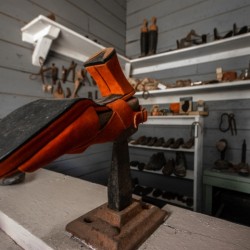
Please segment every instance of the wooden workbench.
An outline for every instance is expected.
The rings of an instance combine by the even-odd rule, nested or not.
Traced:
[[[78,242],[70,238],[65,232],[65,227],[67,223],[107,201],[106,187],[46,170],[40,170],[27,176],[25,183],[14,186],[0,186],[0,228],[13,238],[16,243],[25,249],[58,249],[62,250],[67,249],[87,249]],[[237,250],[246,249],[250,249],[249,241],[250,233],[250,228],[184,209],[169,205],[167,205],[163,208],[169,211],[169,216],[165,222],[156,231],[140,248],[141,250],[186,249],[233,249]],[[0,230],[0,246],[5,247],[2,249],[19,249],[19,247],[5,235]]]
[[[207,169],[206,171],[205,169],[203,176],[203,180],[205,200],[205,212],[210,215],[212,214],[212,210],[213,204],[212,205],[213,197],[213,188],[216,187],[223,188],[223,189],[236,191],[247,194],[250,194],[250,176],[245,177],[241,176],[236,173],[234,173],[227,171],[218,171],[211,169]]]

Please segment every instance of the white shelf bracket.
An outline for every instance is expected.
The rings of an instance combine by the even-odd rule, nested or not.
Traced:
[[[42,29],[43,30],[39,30],[35,33],[31,34],[27,32],[26,33],[24,29],[22,35],[22,40],[26,42],[33,43],[35,47],[32,57],[32,64],[38,66],[40,66],[40,58],[42,58],[45,60],[51,47],[53,40],[54,40],[58,37],[60,33],[60,29],[51,25],[48,25],[48,26]]]
[[[89,57],[96,53],[105,47],[89,39],[82,35],[77,33],[70,29],[44,16],[40,15],[22,28],[22,40],[29,43],[34,45],[35,47],[32,58],[32,64],[35,65],[40,66],[40,56],[45,60],[47,56],[50,49],[51,50],[56,53],[82,62],[86,61]],[[126,66],[126,74],[129,75],[130,73],[130,60],[124,56],[117,54],[123,70],[124,70]]]

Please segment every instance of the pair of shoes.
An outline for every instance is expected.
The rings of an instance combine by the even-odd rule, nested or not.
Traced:
[[[203,34],[204,35],[199,35],[193,30],[191,30],[186,37],[180,40],[181,41],[177,40],[176,42],[177,44],[177,49],[179,49],[189,47],[193,45],[197,45],[202,44],[207,42],[207,35]]]
[[[146,136],[141,136],[135,140],[131,140],[129,143],[134,145],[141,144],[146,138]]]
[[[130,166],[135,167],[139,168],[138,169],[138,170],[143,171],[144,167],[145,167],[145,163],[137,161],[130,161]]]
[[[147,144],[147,146],[153,146],[156,142],[157,141],[157,137],[150,137],[150,139]]]
[[[136,185],[133,191],[134,194],[141,196],[145,196],[149,194],[153,191],[153,188],[151,187],[143,187],[139,185]]]
[[[168,159],[162,170],[163,175],[165,176],[169,176],[173,173],[175,166],[175,162],[173,158],[169,159]]]
[[[233,30],[230,31],[223,36],[219,36],[218,33],[217,28],[214,28],[214,40],[218,40],[228,38],[230,37],[239,35],[244,34],[248,32],[249,32],[249,30],[248,26],[244,26],[242,27],[238,30],[236,25],[234,22],[233,26]]]
[[[183,138],[178,138],[174,143],[170,145],[170,148],[176,149],[180,147],[184,142]]]
[[[162,146],[167,148],[171,146],[170,145],[174,144],[175,140],[174,138],[169,138],[165,143],[164,142]]]
[[[175,198],[175,194],[171,192],[167,191],[165,191],[164,193],[163,191],[162,198],[170,200],[174,200]]]
[[[136,140],[131,142],[131,144],[138,145],[153,146],[158,147],[162,146],[165,141],[163,137],[159,138],[155,137],[150,137],[142,136],[140,137]]]
[[[149,161],[147,165],[146,163],[145,169],[150,170],[155,170],[153,171],[161,170],[166,163],[166,159],[163,152],[159,152],[155,154],[154,154],[151,156]]]
[[[195,140],[193,136],[192,138],[191,138],[186,142],[183,144],[182,143],[182,148],[184,148],[189,149],[193,147],[194,145]]]
[[[157,198],[162,195],[162,193],[163,193],[161,189],[157,188],[153,191],[152,195],[154,195],[152,196]]]
[[[153,146],[158,147],[164,146],[162,145],[165,143],[165,139],[162,137],[160,138],[158,138],[154,144],[153,145]]]
[[[173,172],[177,177],[185,177],[186,175],[186,160],[184,152],[176,152],[176,156],[175,165]]]

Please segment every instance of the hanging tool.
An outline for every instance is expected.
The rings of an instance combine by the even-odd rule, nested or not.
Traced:
[[[219,128],[221,132],[226,132],[230,130],[232,135],[237,135],[237,131],[235,117],[233,113],[223,113],[220,118],[220,121]],[[226,122],[226,126],[225,124]]]

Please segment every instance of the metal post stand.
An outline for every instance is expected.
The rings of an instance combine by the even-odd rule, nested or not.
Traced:
[[[135,249],[146,240],[165,219],[167,216],[167,212],[149,204],[144,203],[140,200],[132,199],[132,186],[130,174],[129,157],[127,138],[133,131],[127,131],[114,142],[113,146],[112,161],[108,187],[108,202],[71,222],[66,226],[66,230],[75,237],[79,239],[87,245],[95,249],[112,250],[130,250]]]

